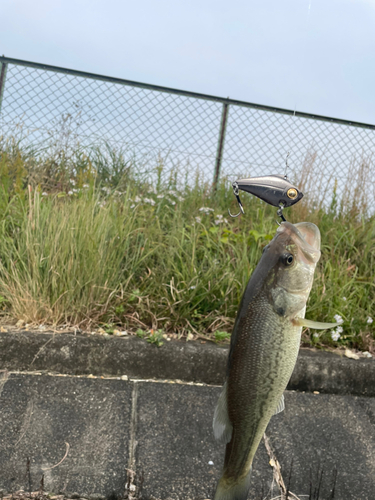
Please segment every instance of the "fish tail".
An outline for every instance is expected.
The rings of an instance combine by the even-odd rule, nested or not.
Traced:
[[[224,476],[220,480],[217,487],[215,494],[214,500],[247,500],[250,487],[251,469],[250,469],[249,473],[245,476],[237,479],[236,481],[228,483]]]

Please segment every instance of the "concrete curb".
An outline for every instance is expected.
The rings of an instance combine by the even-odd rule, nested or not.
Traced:
[[[160,348],[136,337],[120,337],[79,334],[59,334],[25,331],[0,333],[0,369],[6,369],[10,371],[41,371],[75,375],[118,376],[126,375],[132,378],[147,379],[177,379],[188,382],[222,385],[225,376],[228,348],[208,343],[173,341],[167,342]],[[315,391],[332,394],[350,395],[375,397],[375,364],[373,359],[364,359],[354,360],[343,358],[336,354],[306,349],[301,349],[288,389],[311,392]]]

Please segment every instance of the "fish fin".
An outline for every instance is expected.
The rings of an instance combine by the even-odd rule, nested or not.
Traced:
[[[274,413],[274,415],[275,415],[283,411],[284,411],[285,408],[284,395],[282,395],[278,405]]]
[[[321,330],[333,328],[339,325],[337,324],[339,323],[328,323],[318,322],[298,317],[293,320],[293,323],[299,326],[304,326],[310,328]]]
[[[247,476],[238,479],[234,484],[232,482],[229,486],[226,482],[224,477],[221,478],[218,484],[215,494],[214,500],[247,500],[250,487],[251,473],[251,467]]]
[[[213,422],[213,429],[214,435],[216,440],[222,444],[227,444],[231,439],[233,427],[229,419],[228,411],[227,398],[227,380],[224,385],[215,408]]]

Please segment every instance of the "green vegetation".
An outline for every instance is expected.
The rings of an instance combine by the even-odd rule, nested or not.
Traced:
[[[155,187],[151,186],[135,159],[112,149],[83,151],[78,148],[70,152],[35,151],[11,141],[0,144],[0,307],[4,316],[36,324],[73,325],[89,329],[100,327],[111,333],[118,328],[133,332],[160,346],[165,333],[190,334],[218,342],[227,340],[245,286],[260,257],[263,248],[276,232],[276,211],[253,197],[242,195],[246,215],[235,220],[227,217],[227,209],[237,210],[230,186],[223,180],[215,194],[196,177],[182,187],[176,183],[176,171],[168,178],[164,177],[163,163],[159,158],[153,169]],[[334,193],[331,204],[324,203],[325,196],[332,200],[332,193],[327,193],[315,182],[319,175],[313,155],[307,155],[304,168],[298,175],[304,189],[311,195],[285,214],[291,222],[309,220],[319,226],[322,236],[322,253],[307,310],[308,319],[332,322],[337,314],[343,319],[337,342],[332,339],[332,332],[303,332],[304,344],[319,346],[345,346],[374,351],[374,325],[371,321],[375,308],[375,217],[368,214],[366,192],[358,186],[365,181],[368,163],[363,159],[356,164],[358,185],[351,185],[344,198],[345,203],[339,204]]]

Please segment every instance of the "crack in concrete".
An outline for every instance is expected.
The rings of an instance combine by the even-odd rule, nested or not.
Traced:
[[[30,367],[32,366],[35,361],[39,356],[41,353],[46,347],[49,343],[55,339],[55,334],[53,334],[53,335],[38,351],[31,362],[29,366]]]
[[[136,455],[135,457],[137,443],[136,439],[137,425],[137,414],[138,392],[138,387],[137,383],[133,383],[132,400],[130,427],[129,453],[127,473],[127,482],[125,486],[128,500],[136,500],[136,483],[135,485],[136,473],[135,469],[136,467]]]
[[[9,372],[6,370],[5,370],[3,375],[0,379],[0,398],[4,387],[9,377]]]
[[[193,386],[204,387],[222,387],[221,385],[209,384],[202,383],[198,382],[189,382],[178,379],[146,379],[132,378],[125,375],[119,376],[96,375],[90,374],[87,375],[83,374],[78,375],[70,374],[65,374],[56,372],[36,371],[16,370],[14,371],[8,371],[7,374],[10,375],[27,375],[42,376],[42,375],[54,377],[81,378],[97,379],[110,380],[119,380],[136,383],[144,382],[148,383],[169,384],[173,384]],[[1,388],[1,379],[0,381],[0,390]]]

